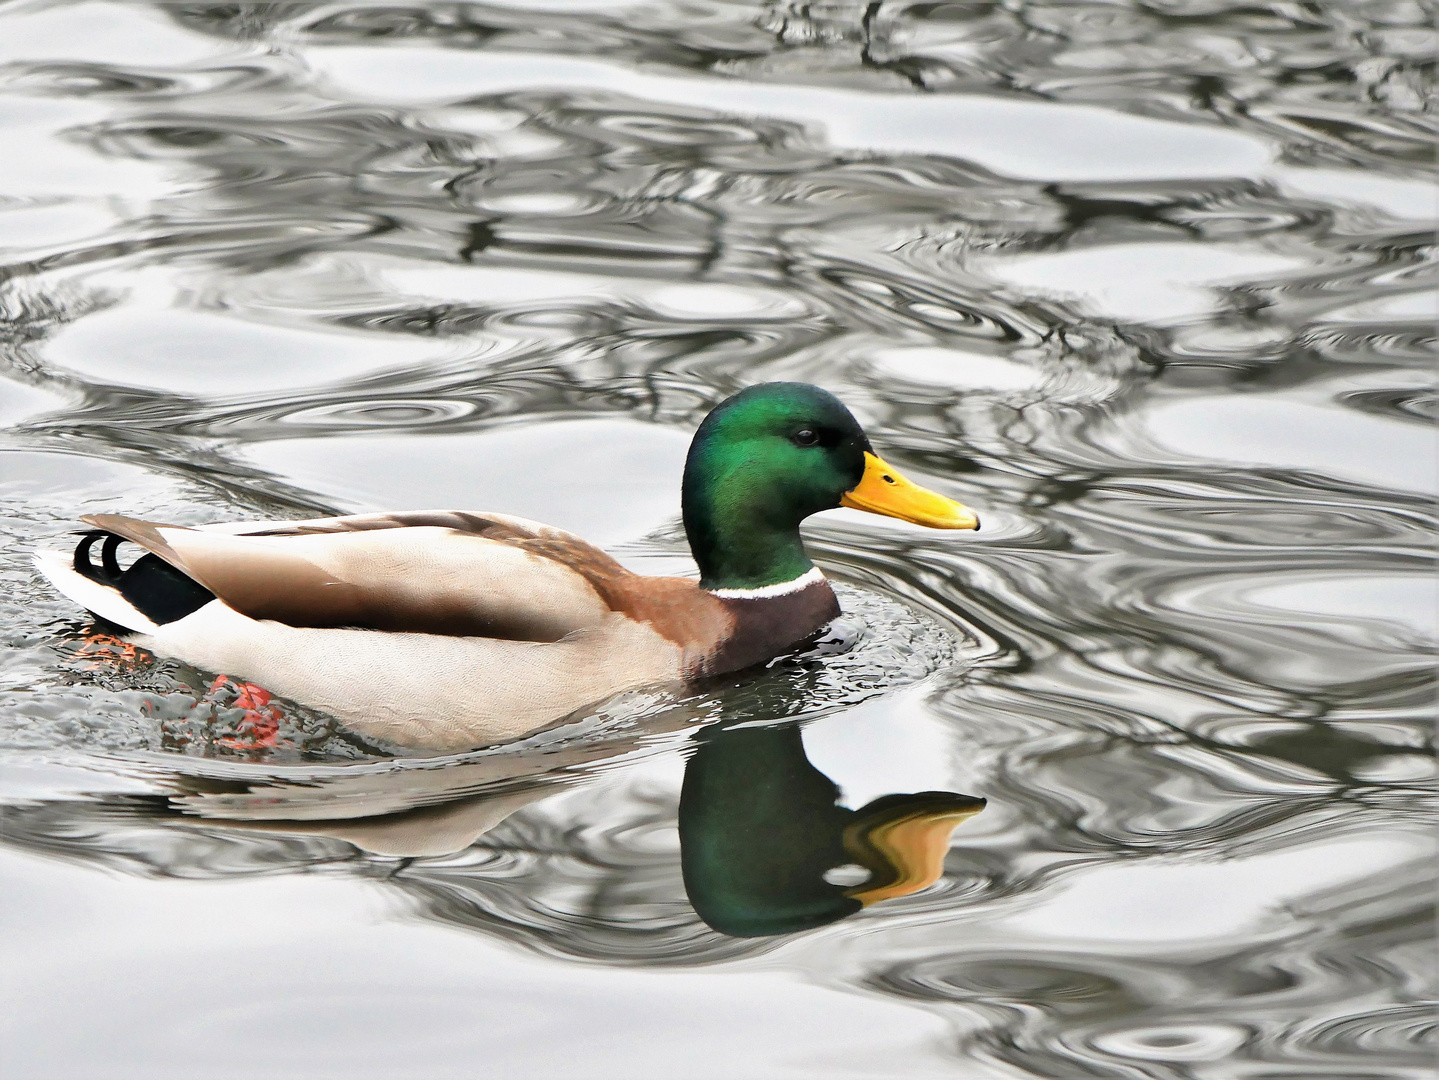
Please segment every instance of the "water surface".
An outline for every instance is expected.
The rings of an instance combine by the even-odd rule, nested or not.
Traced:
[[[14,1077],[528,1077],[1403,1078],[1427,1075],[1430,1058],[1434,403],[1432,26],[1421,4],[1064,3],[842,4],[92,3],[0,7],[0,420],[0,719],[8,986],[4,1071]],[[710,406],[739,387],[771,378],[818,381],[850,404],[887,460],[983,514],[984,532],[954,536],[841,510],[812,520],[805,536],[848,609],[829,646],[689,695],[631,694],[521,744],[435,758],[397,753],[289,702],[247,714],[231,685],[106,639],[30,570],[32,547],[67,542],[80,513],[111,511],[181,523],[447,505],[515,512],[580,532],[647,573],[688,572],[677,484],[689,435]],[[843,830],[921,791],[988,801],[955,830],[935,884],[851,911]],[[754,935],[718,913],[698,853],[712,850],[769,921]],[[738,782],[769,770],[793,799],[766,810]],[[784,876],[802,878],[823,925],[800,926]]]

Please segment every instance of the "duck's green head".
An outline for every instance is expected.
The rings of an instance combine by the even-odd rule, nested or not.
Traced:
[[[978,518],[961,504],[913,484],[875,455],[866,436],[848,409],[832,394],[811,384],[780,382],[750,386],[715,406],[696,432],[688,454],[683,481],[683,515],[686,530],[705,588],[755,588],[791,581],[812,569],[799,538],[798,523],[813,513],[845,505],[938,528],[978,529]]]

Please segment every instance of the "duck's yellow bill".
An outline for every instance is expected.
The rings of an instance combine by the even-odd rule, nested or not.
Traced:
[[[957,826],[983,809],[984,801],[978,800],[970,807],[916,813],[870,827],[860,836],[845,835],[846,845],[857,858],[864,858],[866,847],[880,854],[888,865],[869,882],[849,890],[847,894],[865,906],[884,900],[911,894],[934,884],[941,876],[951,834]]]
[[[874,454],[865,452],[865,472],[859,484],[841,498],[842,506],[897,518],[933,528],[979,530],[980,524],[977,515],[964,505],[915,484]]]

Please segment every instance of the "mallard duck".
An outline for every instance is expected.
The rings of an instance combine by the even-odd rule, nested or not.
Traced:
[[[812,637],[841,611],[832,588],[804,551],[798,525],[815,512],[845,506],[944,529],[978,529],[977,515],[953,500],[915,485],[878,457],[852,414],[832,394],[810,384],[772,383],[748,387],[717,405],[700,425],[687,456],[682,485],[682,519],[700,579],[638,575],[571,533],[513,516],[460,511],[406,512],[288,521],[256,521],[185,527],[104,514],[82,518],[91,527],[72,553],[39,552],[37,567],[60,591],[158,655],[253,682],[275,693],[329,713],[365,735],[405,746],[456,749],[515,739],[626,689],[701,679],[767,661]],[[127,540],[146,552],[123,570],[116,549]]]

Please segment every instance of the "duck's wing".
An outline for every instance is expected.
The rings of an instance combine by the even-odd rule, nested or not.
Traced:
[[[352,627],[396,631],[550,642],[598,623],[612,610],[596,585],[628,573],[610,557],[574,535],[518,518],[455,512],[355,516],[286,522],[255,522],[196,527],[165,525],[114,515],[84,517],[104,539],[100,567],[93,566],[89,552],[95,533],[77,551],[73,570],[93,583],[118,592],[154,623],[162,623],[176,592],[199,587],[244,615],[300,627]],[[115,550],[119,539],[132,541],[163,562],[121,571]],[[175,609],[179,618],[209,599],[202,594]],[[141,596],[142,587],[160,596]]]

